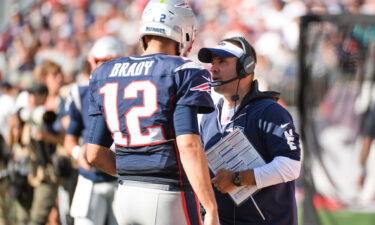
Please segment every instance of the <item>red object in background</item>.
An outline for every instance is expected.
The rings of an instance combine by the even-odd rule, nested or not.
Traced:
[[[313,198],[313,203],[315,208],[318,210],[337,211],[342,209],[344,205],[339,201],[335,199],[330,197],[326,197],[318,194],[315,194]]]
[[[88,3],[88,0],[63,0],[65,1],[57,0],[47,0],[44,2],[49,2],[53,8],[62,5],[69,5],[74,6],[79,8],[82,7],[86,7]]]
[[[137,13],[137,14],[141,15],[143,11],[143,10],[146,6],[148,2],[148,0],[136,0],[133,4],[132,9],[136,11]]]
[[[60,5],[60,4],[59,0],[46,0],[46,2],[50,3],[52,7],[55,7]]]

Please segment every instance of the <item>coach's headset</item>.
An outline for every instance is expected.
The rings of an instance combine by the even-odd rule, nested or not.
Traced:
[[[250,74],[254,74],[255,67],[256,63],[256,54],[254,49],[245,38],[238,36],[240,37],[233,37],[226,39],[222,40],[225,41],[236,41],[240,43],[244,52],[244,54],[239,58],[238,58],[236,66],[237,76],[231,79],[225,81],[211,82],[211,86],[214,87],[220,86],[231,82],[235,80],[244,78],[245,77]]]

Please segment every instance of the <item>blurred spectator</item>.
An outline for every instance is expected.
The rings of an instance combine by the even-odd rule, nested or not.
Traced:
[[[15,113],[15,109],[14,106],[15,102],[14,95],[14,91],[12,85],[8,82],[3,82],[0,87],[0,104],[2,108],[0,111],[0,132],[1,138],[6,139],[7,139],[8,125],[8,121],[7,121],[9,116]]]
[[[70,159],[65,156],[65,152],[62,147],[63,143],[63,135],[64,131],[62,123],[62,118],[64,114],[64,109],[65,101],[61,94],[61,88],[63,84],[63,77],[62,68],[57,64],[51,61],[45,61],[35,69],[34,74],[36,80],[45,84],[48,90],[48,94],[43,107],[48,111],[55,113],[56,118],[53,122],[50,132],[43,132],[43,140],[53,144],[55,149],[58,150],[55,156],[54,161],[56,172],[60,179],[58,191],[58,207],[60,220],[63,225],[67,225],[71,223],[71,218],[69,215],[70,204],[76,180],[76,176],[72,175]]]
[[[33,186],[33,193],[30,206],[26,208],[24,204],[20,203],[21,207],[19,209],[24,208],[25,213],[19,213],[19,220],[21,223],[28,222],[28,224],[37,225],[46,223],[50,212],[55,203],[55,198],[57,191],[56,177],[53,171],[52,160],[52,155],[55,151],[55,145],[51,145],[49,141],[45,140],[44,134],[47,128],[51,123],[47,123],[44,118],[46,111],[43,105],[47,99],[48,91],[47,87],[42,84],[37,84],[28,90],[28,104],[20,110],[20,118],[24,125],[22,129],[22,135],[21,146],[25,146],[25,151],[30,152],[31,156],[32,171],[28,175],[28,180],[30,185]],[[11,141],[12,147],[16,148],[15,144],[19,143],[17,137],[11,137],[15,141]]]
[[[18,170],[14,172],[10,181],[9,191],[14,200],[14,207],[16,214],[15,220],[17,225],[26,225],[29,220],[29,215],[33,198],[33,188],[30,183],[29,180],[33,179],[34,177],[32,162],[35,158],[35,154],[33,154],[32,150],[28,144],[29,136],[27,131],[24,127],[25,122],[22,121],[19,112],[10,116],[8,121],[9,123],[9,135],[7,135],[7,145],[10,149],[11,155],[11,159],[8,163],[19,168]]]
[[[122,40],[127,50],[126,54],[136,54],[140,52],[137,37],[134,33],[137,29],[137,22],[140,18],[140,14],[148,0],[125,1],[113,0],[82,0],[78,1],[62,0],[36,1],[23,11],[15,11],[7,30],[0,35],[0,45],[2,50],[7,57],[7,62],[3,71],[10,71],[9,75],[13,84],[22,81],[24,87],[30,83],[30,76],[18,74],[25,74],[36,65],[47,59],[57,62],[62,65],[65,83],[73,83],[83,61],[94,41],[106,35],[112,35]],[[203,45],[212,45],[218,42],[220,38],[236,32],[255,43],[256,50],[262,53],[269,71],[284,71],[279,74],[279,82],[270,83],[273,79],[266,77],[264,82],[269,84],[270,88],[275,88],[275,83],[282,89],[288,82],[283,76],[295,77],[297,68],[295,66],[289,67],[290,63],[295,61],[299,29],[298,24],[299,16],[309,13],[365,13],[370,14],[375,12],[375,2],[368,0],[348,0],[342,1],[334,0],[263,0],[248,1],[244,0],[213,1],[190,0],[199,19],[199,32],[192,58],[196,57],[196,51]],[[279,60],[283,59],[283,62],[275,62],[275,54]]]

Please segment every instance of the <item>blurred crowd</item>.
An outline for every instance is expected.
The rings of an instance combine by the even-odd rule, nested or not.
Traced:
[[[137,32],[137,22],[140,18],[140,13],[148,0],[35,0],[30,6],[21,11],[16,5],[11,7],[11,18],[9,26],[0,33],[0,72],[4,80],[8,81],[18,89],[28,88],[34,79],[32,73],[33,69],[45,59],[50,59],[62,66],[64,78],[63,83],[67,84],[79,79],[79,71],[83,60],[93,42],[104,35],[114,35],[124,42],[125,50],[125,55],[140,54]],[[298,45],[299,17],[307,13],[330,14],[348,13],[357,14],[375,14],[375,2],[370,0],[230,0],[225,1],[213,0],[209,1],[199,0],[192,0],[191,4],[199,19],[198,37],[190,57],[195,58],[196,52],[200,46],[213,46],[223,37],[238,34],[244,35],[254,46],[257,51],[259,58],[256,72],[272,87],[279,85],[283,86],[293,81],[296,74],[296,50]]]
[[[148,0],[34,0],[24,9],[12,4],[10,24],[0,31],[0,108],[1,161],[10,155],[26,165],[26,153],[22,148],[31,143],[51,155],[34,156],[37,164],[52,164],[53,175],[43,174],[46,178],[35,171],[33,179],[28,179],[32,187],[40,185],[41,180],[45,180],[57,190],[60,178],[68,177],[71,168],[63,158],[54,159],[53,155],[61,145],[64,131],[64,104],[71,84],[87,82],[84,78],[87,71],[87,54],[95,41],[101,37],[108,35],[114,36],[122,41],[125,50],[124,55],[135,55],[141,52],[138,40],[138,23],[142,11]],[[256,69],[256,77],[261,80],[261,84],[264,89],[293,90],[297,74],[297,53],[299,33],[299,17],[308,13],[325,14],[375,14],[375,0],[215,0],[192,0],[190,2],[198,18],[198,34],[190,56],[195,61],[197,52],[201,46],[214,46],[221,38],[237,35],[245,36],[254,45],[259,59]],[[22,193],[30,193],[29,188],[12,194],[24,204],[31,204]],[[10,170],[6,163],[2,161],[0,179],[9,175]],[[24,175],[29,172],[28,166],[12,167]],[[32,140],[21,140],[25,136],[20,132],[29,132]],[[60,223],[69,225],[69,220],[63,220],[60,214]],[[50,198],[55,198],[57,193],[50,193]],[[0,206],[7,200],[1,197]],[[11,190],[1,187],[1,192]],[[24,124],[31,126],[24,130]],[[8,152],[2,150],[8,148]]]

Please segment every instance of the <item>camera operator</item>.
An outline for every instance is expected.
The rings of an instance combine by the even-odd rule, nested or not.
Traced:
[[[11,220],[16,220],[18,225],[23,225],[27,224],[29,218],[28,213],[30,209],[33,197],[33,189],[28,180],[28,176],[31,176],[32,166],[32,152],[28,145],[25,144],[25,138],[22,138],[22,133],[24,126],[24,122],[20,119],[20,111],[8,117],[8,134],[6,140],[6,147],[9,148],[9,158],[7,166],[5,170],[3,170],[3,180],[8,183],[8,193],[11,193],[6,197],[11,197],[12,202],[11,206],[14,206],[16,211],[15,218],[7,218]]]
[[[60,138],[53,125],[56,120],[57,116],[55,112],[46,110],[46,101],[49,94],[49,91],[46,85],[42,84],[35,84],[28,91],[28,105],[20,110],[20,118],[24,125],[22,132],[22,140],[31,152],[30,157],[32,161],[32,171],[28,176],[28,182],[34,187],[32,201],[29,214],[29,225],[45,224],[48,220],[48,217],[55,204],[56,195],[58,190],[56,173],[58,175],[58,170],[53,164],[53,158],[56,154],[56,144],[60,142]]]
[[[40,129],[36,134],[36,138],[42,140],[43,143],[52,149],[53,154],[51,159],[54,166],[54,172],[58,179],[58,187],[53,196],[49,196],[55,198],[57,192],[57,197],[58,207],[54,205],[49,220],[50,223],[59,223],[63,225],[70,224],[69,210],[70,200],[70,190],[75,184],[75,178],[71,164],[70,158],[67,157],[62,146],[63,143],[64,131],[61,120],[64,114],[64,106],[65,102],[63,97],[61,88],[63,84],[64,77],[61,66],[51,61],[48,60],[44,61],[35,68],[34,73],[35,80],[45,85],[48,90],[48,94],[44,103],[43,104],[44,108],[47,112],[44,117],[45,121],[44,126],[48,120],[51,124],[43,127],[47,129]]]

